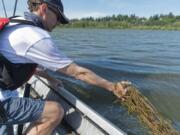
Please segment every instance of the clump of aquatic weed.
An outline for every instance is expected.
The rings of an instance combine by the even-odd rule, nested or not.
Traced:
[[[135,113],[141,122],[145,124],[148,128],[149,127],[153,135],[180,135],[180,133],[175,130],[172,126],[170,121],[165,120],[158,112],[156,109],[145,96],[143,96],[135,86],[130,85],[127,89],[128,89],[127,94],[128,98],[125,101],[121,102],[121,104],[127,107],[129,113]]]

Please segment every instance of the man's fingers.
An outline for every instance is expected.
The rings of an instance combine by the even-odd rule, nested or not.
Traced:
[[[123,96],[122,99],[122,101],[126,101],[129,97],[130,96]]]
[[[115,90],[113,92],[116,97],[120,99],[122,100],[120,101],[124,101],[128,99],[128,96],[126,95],[128,90],[128,87],[133,84],[129,81],[121,81],[116,83],[115,84]]]

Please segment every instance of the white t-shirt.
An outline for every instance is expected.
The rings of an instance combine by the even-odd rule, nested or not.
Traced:
[[[67,57],[61,52],[57,48],[50,35],[44,30],[34,26],[28,25],[21,25],[11,24],[2,32],[0,32],[0,51],[7,59],[13,63],[36,63],[42,67],[46,69],[49,69],[53,71],[63,68],[71,64],[73,61]],[[15,94],[14,90],[13,92],[9,91],[1,91],[0,89],[0,100],[3,100],[10,97],[12,92],[12,96],[18,94]]]

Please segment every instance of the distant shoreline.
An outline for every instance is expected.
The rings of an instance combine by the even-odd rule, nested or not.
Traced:
[[[127,15],[116,15],[98,18],[88,17],[90,18],[74,19],[70,20],[71,23],[67,25],[60,25],[60,27],[71,28],[98,28],[123,29],[130,29],[149,30],[180,30],[180,16],[176,16],[171,13],[170,13],[166,15],[155,15],[148,18],[143,17],[139,17],[135,15],[134,14],[129,16]]]
[[[84,27],[78,26],[69,25],[63,26],[62,25],[58,27],[65,28],[76,28],[91,29],[125,29],[140,30],[173,30],[180,31],[180,27],[162,26],[164,27],[156,26],[137,26],[125,27],[121,26],[123,27],[112,27],[100,26],[102,27],[94,26],[84,26],[86,27],[82,26]]]

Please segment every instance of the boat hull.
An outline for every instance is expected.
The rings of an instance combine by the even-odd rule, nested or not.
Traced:
[[[63,107],[65,111],[65,115],[64,119],[67,124],[78,134],[85,135],[108,135],[106,134],[113,135],[126,135],[126,133],[124,132],[109,121],[104,118],[99,114],[91,108],[69,92],[62,87],[57,88],[59,89],[54,90],[48,82],[44,79],[37,77],[32,77],[32,78],[29,82],[32,86],[33,89],[39,96],[44,97],[49,100],[51,100],[59,102]]]

